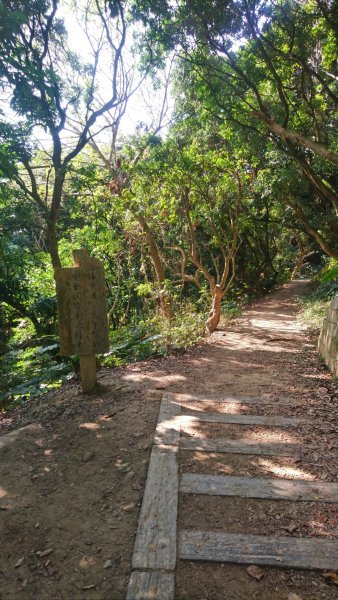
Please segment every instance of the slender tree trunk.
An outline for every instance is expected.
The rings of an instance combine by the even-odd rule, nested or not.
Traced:
[[[299,219],[310,236],[313,237],[321,248],[328,256],[338,260],[338,250],[330,246],[319,233],[319,232],[314,229],[308,221],[304,212],[302,208],[295,203],[288,199],[287,198],[286,202],[295,212]]]
[[[38,336],[42,335],[44,332],[36,316],[31,312],[23,305],[18,301],[11,297],[5,294],[0,294],[0,301],[1,301],[7,304],[17,312],[21,317],[29,319],[31,321]]]
[[[62,266],[58,250],[57,227],[59,212],[62,200],[62,193],[66,172],[66,166],[64,162],[61,166],[61,143],[58,136],[54,140],[54,159],[53,159],[55,171],[55,180],[53,190],[50,212],[48,222],[48,232],[49,250],[51,257],[54,270]]]
[[[319,195],[322,199],[331,203],[337,215],[338,213],[338,197],[335,190],[322,180],[320,176],[315,172],[305,158],[292,142],[287,141],[287,146],[289,149],[291,155],[298,163],[304,175],[309,182],[315,193]]]
[[[308,164],[304,161],[300,161],[301,168],[304,174],[310,182],[315,191],[326,200],[329,200],[333,206],[337,216],[338,214],[338,198],[334,191],[329,188],[314,172]]]
[[[58,243],[56,229],[56,222],[51,220],[48,223],[48,247],[52,262],[52,265],[54,269],[61,267],[61,261],[59,256],[58,247]]]
[[[338,154],[328,149],[323,145],[300,134],[289,130],[285,128],[269,117],[260,111],[254,111],[254,116],[258,117],[264,122],[265,122],[269,130],[280,138],[286,141],[290,141],[306,149],[310,149],[317,155],[327,160],[338,168]]]
[[[217,285],[213,284],[214,285],[210,285],[211,296],[212,302],[211,307],[206,324],[207,333],[211,334],[216,330],[221,318],[221,304],[224,294],[224,290]]]
[[[299,272],[302,266],[306,252],[302,241],[300,237],[297,237],[297,241],[300,253],[298,260],[293,270],[291,277],[292,280],[295,279]]]
[[[156,277],[158,288],[158,292],[159,306],[161,315],[169,319],[172,313],[170,299],[163,289],[165,277],[165,273],[161,257],[157,243],[145,218],[141,215],[135,215],[145,235],[149,249]]]

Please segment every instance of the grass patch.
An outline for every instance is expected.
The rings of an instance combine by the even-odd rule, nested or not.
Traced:
[[[311,297],[306,298],[302,298],[300,301],[301,308],[298,314],[298,320],[310,330],[315,332],[319,331],[322,325],[323,320],[326,314],[330,301],[328,300],[318,299]]]
[[[225,326],[226,325],[232,320],[237,318],[242,314],[243,310],[244,303],[239,303],[238,301],[236,302],[223,302],[222,307],[221,325]]]
[[[337,262],[331,259],[328,263],[314,278],[312,284],[312,289],[299,299],[301,308],[298,314],[298,318],[300,322],[306,325],[308,329],[318,332],[320,329],[331,300],[338,292],[338,267]]]
[[[205,325],[205,315],[192,310],[188,307],[174,315],[171,319],[165,319],[158,316],[151,319],[128,324],[110,334],[111,344],[110,352],[103,356],[100,361],[103,366],[119,366],[157,356],[165,356],[173,351],[182,350],[199,342],[204,335]]]

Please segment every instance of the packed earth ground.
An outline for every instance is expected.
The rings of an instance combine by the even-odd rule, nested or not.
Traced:
[[[298,296],[308,284],[301,281],[291,283],[251,306],[241,317],[185,353],[100,371],[98,391],[86,397],[76,382],[1,415],[1,511],[2,529],[1,600],[36,600],[57,599],[123,600],[131,570],[131,558],[160,400],[164,390],[181,393],[262,397],[272,399],[267,413],[257,407],[261,414],[281,414],[274,401],[285,397],[283,416],[310,416],[310,424],[292,431],[279,429],[268,433],[272,441],[298,441],[305,447],[295,458],[260,457],[181,452],[180,467],[183,471],[313,480],[338,481],[337,438],[338,387],[316,353],[316,338],[296,320]],[[179,510],[181,526],[251,533],[337,538],[337,506],[304,502],[277,503],[273,501],[194,497],[182,498]],[[304,600],[330,600],[338,597],[335,577],[319,572],[264,568],[260,582],[250,576],[245,566],[188,563],[177,567],[176,599],[205,600],[256,598],[262,600],[285,600],[298,597]],[[237,438],[241,433],[235,425],[205,425],[198,433],[212,429],[212,436]],[[246,435],[255,440],[265,440],[264,427],[246,427]],[[196,436],[196,430],[186,434]]]

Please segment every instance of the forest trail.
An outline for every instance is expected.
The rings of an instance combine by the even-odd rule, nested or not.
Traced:
[[[337,486],[328,485],[337,481],[337,387],[316,353],[315,340],[296,320],[297,299],[307,282],[292,282],[251,306],[243,315],[188,353],[102,371],[99,392],[85,399],[74,383],[1,417],[4,434],[0,439],[2,554],[0,600],[48,600],[54,598],[69,600],[121,600],[126,597],[133,559],[135,576],[144,569],[141,586],[154,575],[158,600],[169,598],[175,572],[175,600],[331,600],[338,597],[333,575],[325,577],[325,572],[303,568],[318,560],[330,573],[335,565],[333,542],[337,537]],[[141,525],[146,513],[151,519],[156,499],[165,504],[155,529],[149,520],[132,557],[142,498],[147,507],[141,510]],[[263,536],[284,539],[284,555],[268,567],[259,554],[271,555],[271,548],[259,546]],[[257,560],[227,562],[226,547],[234,553],[233,537],[241,534],[247,557],[252,551]],[[316,553],[297,543],[295,539],[316,538]],[[178,548],[175,571],[175,505],[178,496]],[[144,484],[151,474],[156,452],[153,482],[149,494]],[[167,447],[180,447],[171,457],[166,463]],[[141,563],[148,551],[152,558],[146,567]],[[163,534],[159,553],[156,536],[160,530]],[[209,562],[211,552],[223,562]],[[161,403],[160,425],[155,431]],[[159,556],[167,564],[156,564]],[[282,567],[283,563],[301,568]]]
[[[297,354],[305,342],[303,329],[295,317],[296,300],[306,282],[290,282],[271,298],[260,302],[245,313],[235,326],[215,335],[207,356],[200,366],[200,373],[182,393],[164,392],[155,435],[132,560],[133,569],[128,589],[127,600],[190,598],[239,598],[328,598],[331,592],[321,591],[310,570],[334,571],[338,569],[337,523],[331,520],[338,503],[338,483],[329,483],[326,470],[322,480],[311,471],[310,465],[301,465],[302,457],[317,454],[315,462],[329,459],[327,452],[337,456],[336,445],[320,438],[326,421],[318,422],[299,388],[306,373],[293,373],[292,365],[298,365]],[[292,591],[297,577],[286,568],[308,569],[307,584],[300,595]]]

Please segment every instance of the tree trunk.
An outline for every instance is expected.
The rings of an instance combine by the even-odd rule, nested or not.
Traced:
[[[315,191],[321,196],[325,199],[330,201],[334,208],[337,216],[338,214],[338,198],[334,192],[320,179],[306,162],[300,160],[300,165],[304,174],[310,182]]]
[[[265,122],[270,131],[285,141],[291,141],[306,149],[310,149],[317,155],[327,160],[338,168],[338,154],[326,148],[325,146],[298,133],[290,131],[285,128],[269,117],[261,111],[253,111],[254,116],[258,117],[264,122]]]
[[[294,280],[298,274],[303,264],[304,258],[306,254],[304,246],[300,237],[297,237],[297,241],[300,253],[298,260],[293,270],[291,277],[292,280]]]
[[[55,179],[48,222],[48,232],[49,250],[54,270],[62,266],[58,250],[57,227],[59,212],[62,200],[62,193],[66,172],[66,167],[65,162],[61,166],[61,143],[59,137],[54,138],[54,156],[53,160],[55,171]]]
[[[291,155],[298,163],[304,175],[309,182],[311,186],[318,195],[326,201],[330,202],[334,208],[337,215],[338,213],[338,197],[334,189],[330,188],[327,182],[325,183],[313,169],[307,161],[304,155],[295,146],[291,141],[287,141],[287,146]]]
[[[212,302],[211,309],[209,313],[208,318],[206,322],[206,329],[209,334],[213,333],[216,330],[221,318],[221,303],[224,295],[224,291],[217,285],[213,285],[211,288],[211,294]]]
[[[58,247],[58,243],[56,229],[56,225],[55,221],[48,221],[48,247],[52,262],[52,265],[54,269],[61,267],[61,261],[59,256]]]
[[[158,292],[159,306],[161,315],[169,319],[172,315],[170,299],[163,289],[163,286],[165,278],[165,273],[157,243],[145,218],[141,215],[135,215],[145,235],[154,269],[158,286]]]
[[[21,317],[29,319],[32,323],[34,327],[35,331],[38,336],[42,335],[44,332],[43,328],[35,315],[27,309],[24,305],[17,301],[9,295],[0,293],[0,302],[3,302],[7,304],[17,312]]]
[[[324,252],[330,257],[338,260],[338,250],[330,246],[323,238],[311,225],[308,221],[304,212],[302,208],[295,203],[288,199],[287,198],[286,203],[293,209],[309,235],[313,237]]]

